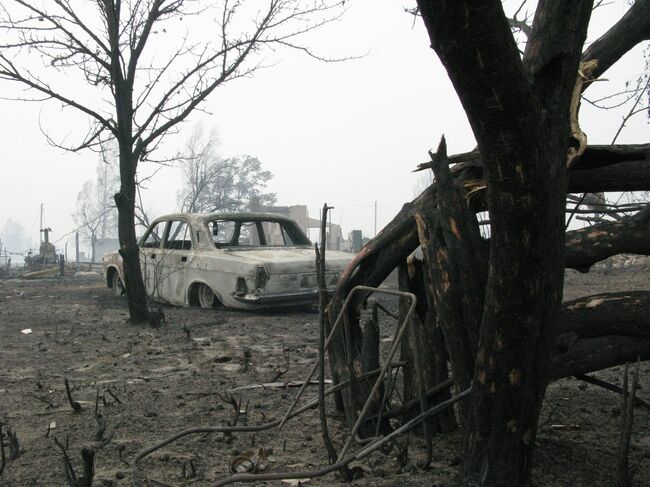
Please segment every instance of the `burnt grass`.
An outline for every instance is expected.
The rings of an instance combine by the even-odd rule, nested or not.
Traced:
[[[256,313],[164,307],[165,321],[157,328],[129,325],[124,300],[111,294],[98,274],[79,273],[75,276],[27,281],[19,279],[0,280],[0,417],[5,433],[9,427],[19,440],[18,457],[7,460],[0,486],[67,486],[61,450],[54,439],[66,448],[78,476],[82,473],[81,449],[87,445],[96,449],[94,486],[142,484],[152,486],[211,485],[228,475],[232,461],[264,450],[270,472],[319,469],[327,463],[321,436],[317,410],[312,409],[289,421],[284,428],[251,433],[217,433],[189,435],[160,449],[140,461],[135,473],[130,464],[138,452],[187,427],[227,425],[235,419],[234,399],[239,405],[238,424],[256,425],[282,417],[298,389],[266,386],[232,393],[233,388],[269,382],[302,380],[318,355],[318,314],[306,310]],[[540,420],[536,455],[535,484],[543,486],[614,486],[621,418],[621,396],[574,379],[563,379],[550,385]],[[451,485],[457,469],[460,435],[455,433],[435,437],[432,469],[423,472],[417,466],[424,455],[424,443],[417,433],[400,439],[390,451],[377,452],[355,464],[363,475],[349,484],[363,486]],[[648,260],[621,267],[599,266],[586,275],[567,270],[565,299],[597,293],[650,288]],[[636,406],[629,462],[634,471],[633,486],[650,486],[650,411]],[[329,398],[327,404],[331,437],[339,449],[347,437],[343,419]],[[638,396],[650,402],[650,363],[642,363]],[[623,367],[616,367],[594,374],[614,384],[622,384]],[[395,321],[385,315],[382,322],[382,344],[389,345]],[[310,480],[306,485],[341,485],[337,473]],[[73,410],[66,397],[64,379],[69,381],[72,399],[80,404],[81,411]],[[309,386],[305,398],[316,397],[316,386]],[[98,432],[97,413],[106,429]],[[255,485],[281,485],[278,481]]]

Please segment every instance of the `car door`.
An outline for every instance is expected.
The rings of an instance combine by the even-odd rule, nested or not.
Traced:
[[[158,280],[160,269],[159,261],[162,256],[162,251],[161,246],[165,228],[168,222],[166,221],[160,221],[153,224],[147,231],[140,242],[140,261],[143,278],[148,296],[152,297],[155,299],[161,299],[160,286]]]
[[[188,222],[183,220],[171,220],[167,228],[162,246],[163,250],[159,264],[161,269],[160,278],[160,287],[165,300],[172,304],[183,305],[185,301],[185,292],[187,285],[187,271],[194,254],[191,228]]]

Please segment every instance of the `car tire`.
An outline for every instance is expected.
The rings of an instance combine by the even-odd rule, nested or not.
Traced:
[[[216,300],[215,294],[209,286],[205,284],[199,284],[197,295],[198,299],[198,303],[201,308],[213,308]]]
[[[112,278],[112,288],[114,295],[118,296],[119,297],[123,296],[125,293],[125,287],[121,278],[118,272],[116,271],[115,271]]]

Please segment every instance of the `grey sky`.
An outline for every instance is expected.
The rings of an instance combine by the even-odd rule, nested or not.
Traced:
[[[378,201],[378,227],[388,222],[405,202],[412,199],[418,176],[410,172],[427,158],[427,150],[436,145],[442,133],[446,134],[450,153],[473,149],[475,144],[465,117],[444,70],[430,48],[423,24],[404,12],[408,0],[354,0],[343,20],[315,35],[311,47],[324,56],[342,56],[369,53],[366,57],[342,63],[322,63],[296,52],[281,51],[267,58],[276,65],[257,72],[253,78],[236,80],[214,92],[205,107],[207,113],[195,113],[179,135],[167,140],[165,150],[170,153],[180,149],[190,134],[192,124],[200,121],[207,130],[216,126],[221,143],[220,151],[223,156],[254,154],[274,175],[269,189],[278,193],[279,204],[306,204],[314,217],[325,201],[334,206],[333,221],[342,224],[344,233],[360,227],[370,237],[374,232],[374,202]],[[34,242],[38,239],[39,204],[45,204],[45,224],[53,228],[55,241],[74,230],[72,218],[77,195],[85,181],[94,177],[97,155],[90,152],[71,154],[48,146],[38,124],[61,134],[88,123],[82,118],[61,112],[54,102],[43,109],[41,104],[0,100],[3,168],[0,178],[0,230],[8,217],[19,220]],[[143,196],[154,216],[175,210],[180,181],[177,169],[165,167],[155,175]],[[591,143],[609,143],[620,121],[620,113],[596,114],[584,104],[580,121]],[[637,49],[605,76],[612,81],[599,83],[598,92],[620,90],[621,82],[642,72],[641,49]],[[621,16],[627,5],[623,0],[596,14],[591,39]],[[647,117],[637,116],[617,142],[648,142]],[[143,175],[156,169],[150,165],[141,168]]]

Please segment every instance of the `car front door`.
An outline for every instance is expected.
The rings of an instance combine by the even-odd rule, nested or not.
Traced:
[[[181,305],[185,304],[185,292],[187,284],[187,274],[188,266],[193,258],[194,254],[191,227],[187,221],[173,220],[168,226],[162,246],[163,250],[160,263],[161,270],[160,279],[160,286],[165,300],[172,304]]]

